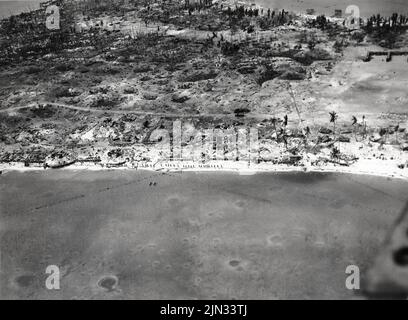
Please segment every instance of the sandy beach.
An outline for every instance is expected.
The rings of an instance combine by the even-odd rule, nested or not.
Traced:
[[[256,164],[243,161],[209,161],[205,163],[199,163],[195,161],[169,161],[143,162],[128,164],[115,168],[107,167],[103,164],[94,163],[90,162],[85,164],[75,163],[65,167],[57,169],[52,169],[48,168],[47,170],[80,171],[110,171],[115,170],[138,171],[171,172],[216,172],[225,173],[232,172],[241,175],[251,175],[259,173],[283,173],[298,172],[311,173],[315,172],[320,173],[340,173],[359,175],[365,175],[408,180],[408,172],[406,168],[398,168],[401,159],[391,159],[393,160],[371,159],[363,159],[349,166],[344,166],[327,163],[323,165],[315,166],[305,162],[298,165],[274,164],[267,162]],[[4,163],[0,164],[0,171],[4,172],[15,171],[21,172],[44,171],[42,164],[33,165],[32,163],[28,168],[24,163],[13,162],[15,163]]]

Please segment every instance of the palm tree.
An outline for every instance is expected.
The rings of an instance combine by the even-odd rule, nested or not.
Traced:
[[[399,124],[397,124],[394,129],[395,131],[395,141],[397,145],[399,143],[398,138]]]
[[[356,117],[353,115],[352,118],[352,125],[354,129],[353,128],[355,138],[357,142],[356,131],[355,125],[356,125],[358,121]]]
[[[334,159],[338,159],[340,156],[340,150],[336,147],[334,146],[331,151],[331,157]]]
[[[304,142],[305,148],[307,148],[307,144],[308,138],[311,133],[310,128],[308,125],[304,130]]]
[[[335,139],[335,132],[336,122],[338,118],[338,116],[336,112],[333,111],[329,113],[330,117],[330,122],[333,123],[333,136]]]
[[[288,146],[287,135],[286,129],[285,129],[281,127],[279,130],[279,135],[282,139],[285,145],[286,151],[288,150]]]
[[[274,116],[271,120],[271,122],[274,128],[274,129],[276,133],[276,124],[277,120]]]
[[[333,111],[329,113],[330,117],[330,122],[333,123],[333,138],[335,144],[336,138],[336,122],[338,118],[337,112]],[[340,148],[340,141],[339,143],[339,150]]]
[[[381,145],[385,144],[387,143],[388,129],[386,128],[380,128],[379,134],[381,137]]]

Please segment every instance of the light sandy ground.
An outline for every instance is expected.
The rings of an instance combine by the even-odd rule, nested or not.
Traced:
[[[266,163],[256,164],[240,161],[210,161],[205,164],[198,164],[197,162],[189,161],[178,162],[172,161],[150,162],[140,163],[135,167],[105,168],[97,164],[85,164],[87,165],[74,164],[64,168],[56,169],[65,171],[78,170],[85,172],[89,170],[93,171],[108,170],[142,170],[164,172],[175,172],[179,171],[190,172],[235,172],[244,175],[252,175],[257,173],[278,172],[308,172],[345,173],[366,175],[401,179],[408,180],[408,172],[406,168],[402,169],[398,168],[399,160],[365,159],[349,166],[342,166],[330,163],[317,166],[304,162],[303,165],[295,166],[280,164],[274,164]],[[35,171],[45,171],[40,165],[37,166],[25,167],[23,163],[11,163],[7,164],[1,164],[0,168],[4,173],[12,171],[26,172]]]

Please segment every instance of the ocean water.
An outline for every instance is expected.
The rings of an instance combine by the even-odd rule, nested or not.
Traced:
[[[349,5],[355,5],[359,7],[361,16],[371,16],[369,15],[380,13],[384,15],[390,15],[395,12],[404,14],[408,14],[408,0],[255,0],[256,3],[266,7],[290,10],[297,12],[305,12],[306,9],[313,8],[319,13],[329,15],[333,15],[335,9],[339,9],[344,12]]]
[[[24,0],[4,1],[0,0],[0,19],[3,18],[26,11],[35,10],[39,8],[39,4],[44,0]]]
[[[265,7],[291,10],[297,12],[305,12],[306,9],[315,8],[317,13],[323,13],[327,15],[332,15],[335,9],[340,9],[344,12],[347,6],[352,5],[357,5],[360,9],[360,14],[363,16],[369,16],[373,14],[380,13],[384,15],[390,15],[395,12],[408,14],[408,0],[324,0],[255,0],[253,1]],[[0,0],[0,18],[3,18],[13,14],[17,14],[32,9],[39,9],[39,3],[44,0],[24,0],[4,1]]]
[[[346,266],[353,264],[360,266],[361,277],[378,252],[388,231],[400,214],[406,200],[407,181],[360,175],[303,173],[260,174],[245,176],[229,173],[168,173],[124,170],[100,171],[44,170],[32,172],[11,172],[0,174],[0,299],[175,299],[353,299],[355,294],[344,286]],[[58,265],[64,273],[61,290],[48,290],[43,286],[47,265]],[[103,284],[116,279],[117,290],[109,291]]]

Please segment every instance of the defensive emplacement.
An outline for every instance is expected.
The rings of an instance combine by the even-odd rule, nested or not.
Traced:
[[[386,56],[386,62],[390,62],[391,61],[393,56],[408,56],[408,52],[408,51],[368,51],[366,56],[363,60],[364,62],[368,62],[371,61],[372,57],[375,56]],[[408,57],[407,58],[407,63],[408,61]]]

